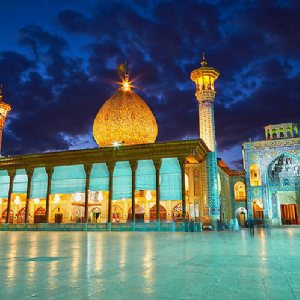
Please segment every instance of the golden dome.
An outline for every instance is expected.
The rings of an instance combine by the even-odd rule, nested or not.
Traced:
[[[154,143],[158,133],[158,127],[154,115],[142,98],[130,89],[129,82],[125,81],[120,89],[106,101],[97,114],[93,126],[93,132],[94,138],[98,145],[102,147],[121,144],[122,145],[128,145]]]

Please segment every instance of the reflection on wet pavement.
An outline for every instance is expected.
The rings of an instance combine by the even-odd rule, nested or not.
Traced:
[[[257,232],[254,238],[250,237],[249,232],[245,230],[237,233],[227,232],[178,233],[129,232],[0,232],[0,299],[123,299],[276,299],[300,299],[300,229],[273,229],[271,237],[266,237],[264,232]]]

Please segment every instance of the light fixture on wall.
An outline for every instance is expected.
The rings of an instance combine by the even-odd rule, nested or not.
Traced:
[[[75,196],[75,202],[80,202],[81,200],[81,194],[80,193],[76,193]]]
[[[15,204],[18,205],[19,205],[21,201],[19,196],[16,196],[15,200],[14,201]]]
[[[39,204],[40,200],[39,198],[35,198],[33,199],[34,203],[35,204]]]
[[[60,196],[57,194],[55,194],[54,201],[55,205],[56,204],[60,202]]]
[[[150,201],[152,199],[152,195],[150,191],[148,190],[146,193],[146,200]]]
[[[102,201],[103,199],[103,195],[102,191],[99,191],[98,196],[98,201]]]

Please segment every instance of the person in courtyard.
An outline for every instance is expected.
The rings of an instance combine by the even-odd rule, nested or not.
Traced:
[[[228,229],[231,231],[233,231],[234,222],[233,219],[230,219],[228,226]]]
[[[264,221],[264,224],[265,232],[267,236],[271,236],[271,220],[267,214]]]
[[[235,232],[239,231],[240,227],[239,229],[239,224],[237,218],[235,218],[233,222],[233,231],[235,231]]]
[[[253,236],[254,236],[254,220],[252,216],[250,216],[248,222],[249,229],[250,231],[250,235]]]
[[[217,230],[220,231],[221,229],[221,223],[219,217],[217,220]]]

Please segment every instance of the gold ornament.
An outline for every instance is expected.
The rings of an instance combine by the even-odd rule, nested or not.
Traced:
[[[154,143],[158,133],[158,128],[155,117],[150,109],[141,97],[131,90],[131,86],[126,78],[122,84],[123,86],[112,96],[106,101],[97,114],[93,126],[93,132],[94,138],[98,145],[104,147],[117,145],[128,145]]]

